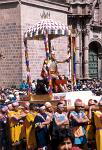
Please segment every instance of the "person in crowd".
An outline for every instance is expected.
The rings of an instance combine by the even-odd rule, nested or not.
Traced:
[[[60,96],[60,98],[59,102],[63,104],[64,106],[66,103],[65,96]]]
[[[77,88],[80,92],[81,86],[81,81],[79,79],[77,82]]]
[[[24,90],[24,91],[28,90],[29,86],[24,79],[20,85],[20,90]]]
[[[11,101],[10,100],[7,104],[8,110],[8,112],[13,110],[13,106]]]
[[[99,108],[99,111],[95,111],[94,114],[94,122],[96,129],[96,142],[97,150],[102,150],[102,100],[100,100],[98,104]]]
[[[64,128],[57,128],[54,139],[53,140],[53,145],[54,145],[52,150],[81,150],[79,147],[75,146],[74,145],[74,135],[72,131],[70,130],[72,129],[66,128],[68,129]]]
[[[20,95],[19,91],[14,91],[14,95],[16,100],[19,101],[20,101]]]
[[[19,103],[16,101],[15,100],[12,104],[13,108],[14,109],[10,111],[9,109],[7,116],[8,114],[8,121],[10,132],[9,130],[10,136],[10,138],[12,149],[16,150],[14,149],[18,148],[16,146],[18,142],[19,145],[19,149],[21,147],[20,142],[20,141],[22,138],[21,130],[22,130],[23,123],[23,119],[25,116],[25,115],[21,113],[21,109],[17,109],[19,108]]]
[[[34,109],[34,105],[31,103],[30,102],[29,108],[29,112],[27,113],[26,118],[24,124],[25,124],[26,136],[27,150],[34,150],[34,149],[36,146],[35,129],[33,126],[33,123],[35,118],[37,114],[37,113]]]
[[[54,123],[55,112],[54,108],[50,102],[45,102],[46,112],[48,116],[47,118],[47,122],[49,129],[49,134],[51,139],[52,139],[53,133],[52,134],[53,130],[53,124],[54,126],[53,122]]]
[[[82,90],[86,91],[84,90],[91,90],[94,94],[98,96],[102,95],[102,79],[94,79],[90,80],[83,80],[85,81],[80,80],[82,81],[78,80],[77,83],[77,90],[83,91]]]
[[[35,80],[33,80],[31,86],[31,91],[32,93],[36,93],[36,88],[37,84]]]
[[[94,111],[96,111],[92,109],[95,109],[96,105],[95,101],[93,99],[89,99],[88,104],[89,108],[87,112],[87,115],[89,119],[88,125],[86,125],[86,135],[88,143],[88,148],[89,146],[90,150],[92,150],[96,148],[95,136],[96,128],[95,130],[94,119]]]
[[[83,148],[83,150],[88,150],[87,143],[86,134],[85,125],[89,120],[85,113],[82,109],[83,105],[83,103],[81,99],[76,99],[75,104],[74,102],[75,107],[75,111],[72,111],[69,116],[70,121],[70,125],[72,129],[75,136],[74,144],[79,146]]]
[[[7,114],[8,108],[4,103],[1,107],[0,118],[0,150],[10,150],[9,143],[8,129],[7,131],[8,128],[7,119]]]
[[[61,127],[64,128],[65,128],[69,126],[68,113],[65,112],[65,109],[63,104],[62,103],[58,103],[57,106],[57,111],[55,113],[55,121],[56,125]]]
[[[46,121],[48,116],[45,111],[45,106],[43,105],[41,105],[39,109],[39,112],[36,116],[34,120],[35,128],[35,133],[37,145],[38,150],[46,148],[44,149],[47,149],[50,143],[49,131],[47,125]]]
[[[51,103],[49,102],[45,102],[44,106],[45,105],[47,115],[52,118],[54,113],[54,109]]]

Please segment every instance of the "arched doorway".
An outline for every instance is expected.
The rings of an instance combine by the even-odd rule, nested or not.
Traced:
[[[100,69],[100,63],[102,62],[99,57],[99,53],[101,52],[102,48],[100,43],[96,41],[94,41],[90,43],[89,46],[89,77],[92,78],[98,78],[102,75],[101,71],[102,73],[102,66]]]

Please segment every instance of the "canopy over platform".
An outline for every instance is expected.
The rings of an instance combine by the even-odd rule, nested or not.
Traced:
[[[66,36],[70,35],[70,29],[69,31],[68,26],[65,25],[52,20],[53,19],[43,19],[40,21],[32,27],[30,27],[24,35],[24,38],[27,39],[43,40],[43,34],[44,36],[46,31],[49,36],[49,39],[51,39],[61,36]]]
[[[31,79],[30,70],[29,61],[28,52],[27,41],[30,40],[44,40],[45,49],[46,53],[46,60],[48,60],[48,62],[51,58],[51,51],[52,49],[51,44],[51,40],[57,37],[65,36],[67,37],[71,37],[71,32],[68,28],[68,26],[61,23],[56,22],[49,18],[43,18],[45,19],[41,19],[41,21],[40,21],[32,27],[31,27],[25,32],[24,37],[25,53],[25,57],[27,69],[26,68],[27,72],[27,81],[30,87],[31,83]],[[48,90],[49,88],[48,93],[51,94],[52,94],[52,87],[53,89],[52,83],[52,79],[49,73],[48,78],[49,85]]]

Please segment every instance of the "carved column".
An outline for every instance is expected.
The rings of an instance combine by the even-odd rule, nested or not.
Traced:
[[[80,23],[78,21],[77,25],[77,29],[76,40],[76,77],[79,78],[80,78]]]
[[[84,50],[84,78],[89,78],[89,65],[88,67],[89,63],[88,65],[89,55],[89,35],[88,37],[89,30],[87,28],[85,31],[85,37]]]
[[[76,77],[79,78],[80,78],[80,44],[79,46],[80,42],[80,36],[79,38],[80,34],[81,33],[78,33],[76,39]]]

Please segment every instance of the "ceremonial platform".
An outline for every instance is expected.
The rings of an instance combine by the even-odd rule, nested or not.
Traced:
[[[23,98],[20,100],[25,101],[30,101],[32,103],[45,103],[46,101],[50,101],[52,103],[56,103],[63,97],[64,97],[64,101],[65,99],[67,105],[71,106],[75,106],[74,105],[75,100],[79,98],[80,99],[82,100],[85,105],[88,105],[88,101],[89,99],[93,99],[97,101],[98,103],[99,101],[102,97],[102,96],[96,96],[90,91],[74,91],[70,92],[58,93],[53,93],[51,97],[49,94],[38,95],[30,93],[31,94],[23,99]]]

